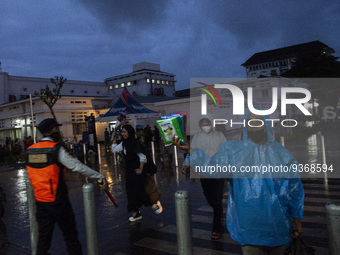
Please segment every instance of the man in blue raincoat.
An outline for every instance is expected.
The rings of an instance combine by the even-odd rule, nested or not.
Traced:
[[[230,181],[227,216],[227,226],[232,238],[242,245],[242,254],[247,255],[268,254],[283,255],[286,247],[290,245],[291,237],[298,238],[302,235],[301,219],[303,218],[304,191],[299,176],[298,163],[292,155],[282,145],[275,141],[272,123],[264,116],[260,116],[248,113],[245,118],[242,141],[230,141],[223,143],[217,153],[211,157],[205,152],[199,149],[191,149],[189,145],[181,145],[178,139],[173,138],[173,143],[179,148],[187,151],[190,155],[190,165],[204,177],[218,178],[233,177]]]

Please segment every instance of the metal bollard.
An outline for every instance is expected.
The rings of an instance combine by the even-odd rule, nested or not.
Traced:
[[[84,164],[87,164],[87,159],[86,146],[84,142],[83,146],[83,150]]]
[[[115,151],[114,153],[114,161],[115,169],[117,166],[117,155]]]
[[[101,152],[100,154],[101,150],[100,145],[101,144],[97,143],[98,157],[98,164],[101,165]]]
[[[326,155],[325,144],[324,137],[325,136],[321,135],[321,144],[322,156],[322,160],[323,164],[327,164],[326,159]]]
[[[151,141],[152,156],[152,158],[155,165],[156,163],[155,158],[155,154],[154,141]]]
[[[326,204],[327,223],[329,239],[329,247],[330,253],[331,255],[335,255],[339,254],[340,248],[340,201],[336,202]]]
[[[96,216],[95,211],[95,207],[94,188],[92,183],[83,184],[84,209],[85,217],[86,232],[87,244],[87,254],[90,255],[98,255],[99,253],[98,247],[97,226]]]
[[[35,255],[37,250],[38,234],[38,226],[36,218],[36,209],[35,198],[33,188],[30,183],[29,179],[27,177],[26,182],[26,187],[27,199],[29,215],[30,231],[31,251],[32,255]]]
[[[177,235],[178,253],[180,255],[193,255],[192,239],[191,218],[191,213],[190,196],[186,190],[180,190],[175,193],[176,220]]]
[[[324,137],[325,136],[321,135],[321,143],[322,159],[322,163],[325,165],[327,165],[326,158],[326,153],[325,144]],[[328,189],[328,181],[327,170],[324,174],[324,180],[325,188]]]
[[[178,161],[177,148],[178,147],[174,146],[174,150],[175,162],[175,166],[178,167]]]

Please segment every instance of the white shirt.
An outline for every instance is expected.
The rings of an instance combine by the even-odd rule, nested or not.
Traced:
[[[117,145],[118,144],[112,144],[112,147],[111,148],[113,153],[118,152],[124,151],[123,152],[126,156],[126,151],[124,147],[123,149],[123,142],[122,142]],[[147,159],[145,155],[142,153],[137,153],[138,158],[139,156],[139,161],[142,162],[147,163]]]
[[[222,143],[224,143],[226,140],[225,136],[221,132],[213,130],[212,132],[208,133],[207,133],[203,131],[198,132],[193,138],[191,143],[190,145],[191,149],[198,148],[207,153],[210,157],[214,155],[219,149]],[[189,166],[189,162],[187,157],[183,163],[183,166]]]

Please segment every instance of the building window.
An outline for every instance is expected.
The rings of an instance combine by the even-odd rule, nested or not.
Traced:
[[[149,83],[150,83],[150,79],[146,79],[146,82]]]
[[[131,86],[131,82],[127,82],[127,86]]]
[[[89,93],[87,92],[89,91],[84,91],[85,94]]]
[[[117,83],[115,86],[116,89],[120,87],[119,86]]]
[[[166,81],[162,80],[162,84],[165,84],[165,82]]]
[[[73,135],[82,135],[84,131],[85,133],[86,131],[86,124],[84,123],[74,123],[72,124],[73,126]]]
[[[113,88],[112,84],[111,86],[110,84],[109,89],[112,90]]]
[[[169,83],[169,81],[166,81],[166,85],[170,84]]]
[[[124,83],[121,83],[120,86],[123,87],[125,86]]]
[[[278,70],[275,69],[271,70],[271,76],[277,76],[277,71]]]
[[[74,93],[74,90],[71,90],[70,93]]]
[[[156,80],[152,79],[152,83],[155,83],[155,81]]]
[[[27,88],[23,88],[23,91],[27,91]]]
[[[286,66],[287,65],[287,61],[283,60],[285,61],[280,61],[281,66]]]

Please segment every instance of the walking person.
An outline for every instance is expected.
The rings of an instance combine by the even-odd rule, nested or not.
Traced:
[[[223,218],[223,208],[222,204],[224,184],[225,182],[223,178],[218,179],[210,178],[200,178],[200,182],[203,190],[204,195],[208,203],[213,209],[213,219],[211,239],[216,240],[220,239],[224,231]],[[215,130],[212,126],[211,121],[207,118],[202,118],[199,122],[200,131],[193,137],[191,144],[190,143],[191,148],[199,148],[209,153],[209,156],[213,156],[218,150],[221,144],[226,141],[224,134],[220,132]],[[182,171],[183,174],[187,174],[186,173],[190,167],[188,158],[187,157],[183,164]]]
[[[213,176],[221,178],[230,177],[231,173],[229,192],[227,215],[227,226],[231,236],[235,241],[242,245],[242,255],[264,254],[269,255],[283,255],[293,238],[300,238],[302,234],[301,220],[303,216],[304,192],[298,170],[294,172],[278,172],[244,171],[262,166],[295,169],[299,169],[299,165],[295,158],[282,145],[275,141],[274,133],[269,121],[265,121],[267,117],[248,113],[245,117],[245,123],[252,123],[243,126],[243,132],[242,141],[230,141],[222,144],[217,153],[211,157],[206,152],[196,148],[192,149],[189,145],[181,145],[179,139],[173,139],[173,143],[179,148],[187,151],[190,155],[190,165],[196,169],[202,166],[216,166],[234,169],[230,172],[215,172]],[[212,175],[209,172],[200,172],[204,175]]]
[[[151,147],[152,135],[151,127],[148,125],[147,125],[144,130],[145,136],[145,148],[148,149]]]
[[[107,128],[105,128],[104,135],[104,139],[105,151],[108,152],[109,152],[110,148],[110,134]]]
[[[107,182],[104,176],[88,167],[68,154],[64,147],[59,143],[60,137],[59,124],[53,118],[49,118],[42,121],[38,126],[38,130],[42,133],[43,137],[41,141],[28,147],[26,151],[26,167],[28,172],[28,176],[33,187],[37,210],[36,217],[38,224],[38,236],[37,251],[36,255],[47,255],[50,247],[55,223],[58,225],[62,232],[68,253],[74,255],[78,255],[82,254],[82,248],[78,238],[75,217],[69,200],[67,187],[65,181],[64,176],[66,168],[79,173],[91,179],[103,179],[103,184],[99,186],[105,191],[107,188]]]
[[[155,183],[149,180],[153,179],[148,177],[143,166],[147,163],[146,156],[143,152],[143,148],[139,142],[135,137],[135,131],[133,127],[129,125],[123,125],[121,133],[124,141],[116,145],[116,140],[113,141],[112,148],[112,152],[123,152],[123,156],[125,161],[125,167],[126,189],[128,201],[128,212],[132,212],[132,216],[128,219],[131,223],[142,219],[140,208],[143,206],[152,206],[156,214],[159,214],[164,210],[159,200],[162,192],[156,187]]]
[[[154,127],[154,134],[155,148],[158,149],[160,148],[160,135],[159,130],[155,125]]]

